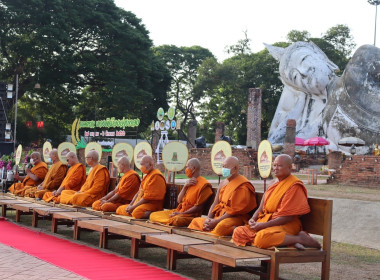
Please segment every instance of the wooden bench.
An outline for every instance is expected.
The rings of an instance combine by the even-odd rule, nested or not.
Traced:
[[[56,234],[58,225],[74,225],[75,221],[78,220],[84,220],[97,219],[101,219],[101,217],[88,214],[79,212],[73,212],[54,212],[52,216],[52,220],[51,231]]]
[[[25,203],[25,201],[16,199],[14,198],[9,197],[5,198],[3,195],[4,198],[0,200],[0,204],[2,208],[2,217],[6,217],[6,213],[9,208],[8,207],[9,204],[14,203],[12,204],[21,203]]]
[[[68,209],[64,209],[57,207],[48,207],[46,208],[34,208],[33,211],[32,225],[33,227],[37,227],[38,225],[38,221],[41,219],[47,219],[51,220],[52,216],[53,213],[60,212],[68,212],[72,211]]]
[[[147,236],[154,235],[159,235],[168,234],[167,232],[151,228],[138,225],[130,224],[125,224],[121,225],[115,225],[117,226],[112,225],[105,229],[104,235],[105,239],[103,245],[104,243],[104,248],[107,248],[108,239],[113,237],[113,235],[126,237],[131,239],[131,243],[130,256],[133,258],[138,258],[138,251],[141,246],[141,242],[144,242]]]
[[[300,251],[294,248],[259,249],[253,246],[238,247],[229,241],[231,239],[219,238],[215,245],[198,245],[192,249],[192,246],[189,247],[188,253],[213,262],[212,279],[221,279],[223,270],[230,273],[231,269],[224,269],[223,265],[237,267],[237,271],[243,270],[260,275],[262,279],[279,279],[279,267],[281,263],[297,263],[322,262],[321,279],[328,280],[330,271],[331,232],[332,220],[332,200],[310,198],[308,199],[311,210],[310,213],[301,217],[303,229],[309,233],[322,237],[322,250],[308,248],[304,251]],[[237,260],[239,256],[238,250],[242,254],[246,252],[250,252],[260,254],[258,258],[261,262],[261,266],[256,268],[252,267],[240,268],[237,263],[235,265],[233,259]],[[225,251],[227,246],[236,250],[231,263],[231,256],[225,256],[224,249]],[[258,204],[263,194],[257,193]],[[224,244],[223,251],[213,246],[219,246]],[[265,260],[265,256],[269,258]]]
[[[44,205],[30,202],[24,201],[24,203],[11,203],[9,204],[9,208],[17,210],[16,211],[16,222],[20,222],[22,214],[23,215],[32,215],[35,208],[49,208],[49,206]]]

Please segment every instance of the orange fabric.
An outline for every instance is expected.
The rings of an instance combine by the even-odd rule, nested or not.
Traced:
[[[82,186],[86,180],[86,169],[84,165],[80,163],[78,163],[69,168],[69,169],[66,176],[65,177],[60,186],[62,187],[63,186],[65,190],[71,190],[78,191]],[[54,196],[53,197],[52,192],[46,192],[43,196],[43,200],[47,202],[53,201],[56,203],[60,203],[60,195],[58,196]]]
[[[303,183],[297,177],[290,175],[283,180],[272,185],[266,192],[264,197],[263,212],[259,214],[257,221],[263,223],[284,216],[295,216],[297,217],[285,225],[269,227],[256,232],[249,227],[248,225],[246,226],[236,228],[233,234],[233,240],[235,244],[244,246],[247,244],[252,244],[260,248],[268,248],[272,246],[278,246],[282,244],[286,235],[296,235],[302,230],[302,226],[298,216],[306,214],[310,212],[310,208],[307,199],[307,191]]]
[[[66,190],[62,191],[60,201],[61,203],[87,207],[92,205],[92,203],[104,196],[108,188],[110,179],[108,170],[105,166],[98,164],[91,170],[84,184],[81,188],[80,192],[76,192],[71,190]]]
[[[193,186],[189,186],[181,202],[176,209],[171,210],[159,211],[155,212],[150,215],[150,221],[176,226],[188,226],[194,217],[201,216],[201,212],[197,213],[178,215],[170,218],[170,214],[176,211],[179,212],[184,212],[197,205],[200,205],[206,202],[208,198],[212,195],[212,186],[205,178],[201,176],[197,178],[197,184]]]
[[[242,175],[238,175],[225,186],[220,189],[219,196],[219,203],[211,210],[214,215],[213,219],[217,219],[226,213],[235,216],[230,218],[227,218],[218,223],[218,225],[210,232],[216,235],[221,236],[231,235],[233,231],[234,227],[242,225],[247,221],[249,217],[248,213],[256,207],[256,201],[255,190],[252,184]],[[189,228],[203,231],[204,222],[205,218],[195,218],[189,226]]]
[[[41,199],[46,192],[58,189],[66,174],[67,170],[67,166],[63,163],[60,160],[52,165],[48,171],[42,184],[43,188],[42,190],[35,190],[35,192],[31,192],[30,191],[29,196]]]
[[[9,189],[10,192],[15,194],[19,196],[24,196],[25,194],[25,190],[37,185],[41,183],[44,179],[48,171],[48,169],[47,164],[41,161],[37,164],[31,169],[31,172],[39,178],[39,180],[35,181],[28,176],[30,175],[27,175],[21,183],[14,183]]]
[[[152,212],[162,210],[166,191],[166,182],[161,172],[157,169],[154,169],[146,175],[145,175],[141,183],[137,198],[135,200],[133,206],[137,203],[142,199],[148,200],[151,202],[140,205],[134,209],[132,213],[132,217],[137,219],[142,218],[147,211]],[[116,214],[120,215],[131,216],[126,211],[128,205],[124,205],[117,208]]]
[[[123,204],[128,203],[133,199],[134,195],[138,192],[140,184],[141,181],[139,176],[138,173],[131,169],[123,175],[117,187],[116,194],[120,195],[120,201],[116,201]]]
[[[94,210],[106,212],[115,212],[118,207],[126,203],[130,203],[134,196],[137,192],[139,188],[140,183],[140,179],[139,175],[135,171],[131,169],[123,175],[117,187],[116,193],[121,197],[115,201],[111,202],[104,203],[103,205],[100,205],[100,200],[95,201],[92,206]]]

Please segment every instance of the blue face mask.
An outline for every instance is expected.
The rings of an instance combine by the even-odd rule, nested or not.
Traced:
[[[222,168],[222,176],[225,177],[230,177],[231,175],[231,169],[226,168]]]

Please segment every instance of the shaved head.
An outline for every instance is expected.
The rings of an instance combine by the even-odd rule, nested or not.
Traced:
[[[34,158],[41,159],[41,154],[38,152],[34,152],[31,154],[31,158]]]
[[[91,150],[91,151],[87,153],[86,157],[90,157],[96,162],[100,161],[99,160],[99,155],[95,150]]]
[[[121,165],[130,166],[130,161],[128,157],[126,156],[122,156],[118,161],[118,165],[123,164]]]
[[[201,168],[201,164],[199,160],[200,159],[195,158],[191,158],[193,159],[188,160],[188,165],[191,165],[195,170],[199,170]]]
[[[146,175],[147,174],[151,171],[153,170],[154,165],[154,161],[152,157],[148,155],[144,155],[140,163],[141,165],[141,167],[145,167],[146,173],[147,171]]]
[[[282,154],[278,156],[277,155],[276,159],[280,160],[285,164],[292,165],[293,162],[291,157],[287,154]]]
[[[239,165],[239,161],[237,157],[233,156],[229,156],[231,157],[226,158],[223,163],[224,165],[225,163],[228,167],[229,168],[233,168]]]
[[[281,154],[275,158],[273,165],[273,170],[275,175],[279,180],[280,181],[284,179],[290,175],[291,174],[292,166],[292,159],[289,155],[285,154]]]
[[[52,157],[58,157],[58,153],[57,149],[54,149],[50,151],[49,156]]]
[[[68,152],[70,153],[67,153],[66,158],[76,158],[77,160],[77,156],[76,153],[72,152]]]

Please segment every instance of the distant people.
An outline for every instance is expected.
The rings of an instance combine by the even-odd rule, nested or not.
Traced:
[[[58,153],[57,149],[50,150],[49,157],[53,164],[49,169],[45,177],[43,182],[38,185],[38,186],[30,188],[25,191],[25,196],[34,198],[38,199],[42,199],[44,194],[49,191],[53,191],[59,188],[66,174],[67,170],[67,166],[59,160]]]
[[[116,188],[105,196],[98,200],[93,203],[92,207],[94,210],[106,212],[115,212],[118,207],[131,202],[135,194],[138,192],[140,184],[140,178],[137,172],[130,168],[130,162],[127,156],[122,156],[118,161],[118,171],[124,174]]]
[[[47,164],[41,160],[41,154],[38,152],[33,152],[31,155],[30,164],[27,165],[25,170],[26,176],[20,176],[16,173],[14,179],[22,182],[20,183],[14,183],[9,189],[10,192],[18,196],[24,196],[27,189],[34,187],[40,184],[44,180],[48,170]]]
[[[85,182],[79,191],[69,190],[63,190],[61,194],[60,203],[65,204],[71,204],[75,206],[88,207],[92,205],[92,203],[99,199],[105,195],[108,189],[110,180],[109,172],[107,168],[99,163],[99,156],[96,151],[92,150],[86,156],[86,162],[91,168],[88,176]]]
[[[70,167],[63,181],[58,189],[51,192],[46,192],[43,196],[43,200],[47,202],[52,201],[56,203],[60,203],[60,199],[62,191],[64,190],[79,191],[82,186],[86,180],[86,167],[78,161],[77,155],[73,152],[69,152],[66,156],[67,163]]]
[[[150,219],[152,222],[156,222],[168,225],[181,227],[188,226],[195,217],[201,217],[205,205],[212,193],[212,186],[204,177],[200,176],[201,170],[201,164],[199,160],[193,157],[192,159],[188,160],[185,171],[188,178],[177,198],[178,206],[176,209],[154,212],[150,215]]]
[[[310,212],[310,209],[307,198],[307,191],[301,180],[291,174],[292,160],[289,155],[283,154],[275,158],[273,169],[275,175],[278,181],[269,188],[265,193],[258,208],[246,226],[242,226],[238,227],[234,230],[232,238],[234,243],[241,246],[249,245],[253,245],[259,248],[268,248],[274,246],[282,246],[293,245],[300,249],[305,249],[304,246],[311,247],[320,248],[320,244],[306,233],[302,229],[302,225],[299,217]]]
[[[239,160],[235,157],[227,157],[223,163],[223,177],[227,178],[221,182],[218,188],[215,199],[209,211],[207,219],[199,217],[193,219],[188,228],[196,230],[209,232],[218,236],[226,236],[231,235],[235,227],[243,225],[248,221],[249,217],[248,213],[256,207],[256,201],[255,190],[252,184],[243,176],[239,174]]]
[[[141,165],[141,170],[144,175],[144,177],[141,183],[138,193],[136,193],[133,199],[130,204],[124,205],[117,208],[116,213],[117,215],[131,216],[136,219],[148,219],[151,213],[155,211],[159,211],[163,209],[164,200],[166,191],[166,182],[164,177],[158,169],[154,169],[154,162],[152,156],[144,155],[140,163]]]

